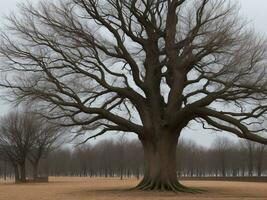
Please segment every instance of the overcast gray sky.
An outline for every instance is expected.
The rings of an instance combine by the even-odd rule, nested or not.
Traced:
[[[267,36],[267,0],[239,0],[241,7],[241,12],[243,16],[253,24],[256,30],[257,31],[263,33]],[[209,132],[204,133],[201,129],[201,127],[193,126],[192,126],[192,128],[188,128],[184,131],[183,136],[186,137],[190,137],[194,139],[197,143],[205,145],[210,145],[214,139],[215,138],[215,134],[207,133]],[[3,23],[3,16],[16,9],[16,4],[22,2],[26,2],[27,0],[4,0],[0,0],[0,24]],[[7,104],[0,101],[0,115],[6,112],[9,108]],[[38,0],[28,0],[28,1],[36,2]],[[238,0],[233,0],[231,1],[235,2]]]
[[[244,15],[246,18],[251,20],[251,22],[255,24],[255,28],[260,31],[265,32],[267,35],[267,11],[266,13],[267,7],[267,1],[265,0],[231,0],[234,2],[239,1],[241,5],[241,10]],[[29,1],[35,2],[39,0],[0,0],[0,13],[2,18],[3,14],[8,14],[10,11],[15,10],[16,6],[17,3]],[[1,19],[0,22],[2,21]]]

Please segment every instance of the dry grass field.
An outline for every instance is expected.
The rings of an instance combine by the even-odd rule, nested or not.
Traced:
[[[218,199],[236,200],[243,199],[247,200],[258,199],[267,199],[267,183],[239,182],[208,181],[183,181],[183,184],[193,187],[197,187],[206,190],[206,192],[199,194],[180,194],[157,192],[149,192],[131,191],[128,189],[137,184],[137,181],[131,179],[127,180],[96,178],[91,179],[89,178],[64,178],[50,178],[50,183],[31,184],[33,183],[16,185],[10,182],[0,182],[0,200],[144,200],[198,200],[207,200]]]

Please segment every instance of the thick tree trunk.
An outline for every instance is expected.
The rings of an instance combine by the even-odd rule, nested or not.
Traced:
[[[7,176],[7,164],[5,160],[4,165],[4,179],[6,182]]]
[[[18,166],[17,165],[13,165],[14,169],[15,179],[15,183],[19,183],[20,182],[19,171]]]
[[[178,136],[166,133],[161,135],[155,142],[155,138],[152,138],[152,140],[141,140],[143,145],[145,162],[145,168],[143,180],[140,182],[136,188],[142,190],[159,190],[164,191],[187,192],[198,192],[198,190],[191,189],[184,186],[180,184],[177,178],[176,169],[176,151],[178,139]]]
[[[262,165],[260,161],[257,166],[257,175],[259,178],[262,174]]]
[[[261,169],[258,169],[257,174],[258,177],[261,177],[262,174]]]
[[[22,182],[26,182],[26,170],[25,163],[21,163],[23,164],[20,164],[20,181]]]
[[[256,165],[257,169],[257,175],[260,177],[262,174],[262,170],[263,158],[264,154],[263,156],[263,151],[265,149],[262,149],[262,151],[260,153],[259,157],[257,159],[257,164],[256,162],[257,167]]]
[[[120,172],[120,180],[123,180],[123,169],[121,167]]]
[[[37,163],[33,163],[32,165],[33,171],[33,178],[34,180],[38,179],[38,161]]]
[[[37,180],[39,176],[39,171],[38,170],[40,158],[40,156],[34,159],[31,159],[30,161],[32,168],[32,178],[35,180]]]

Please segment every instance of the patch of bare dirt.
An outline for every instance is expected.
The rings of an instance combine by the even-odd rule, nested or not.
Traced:
[[[128,189],[134,187],[138,182],[136,179],[128,179],[124,180],[104,178],[72,178],[62,177],[58,178],[52,177],[49,183],[34,183],[20,184],[16,185],[9,181],[7,182],[0,181],[0,200],[144,200],[207,200],[218,199],[237,200],[241,199],[248,200],[256,199],[267,200],[267,183],[239,182],[213,181],[183,181],[182,183],[187,186],[194,187],[206,190],[206,192],[199,194],[184,194],[178,193],[178,194],[162,192],[152,192],[132,191]]]

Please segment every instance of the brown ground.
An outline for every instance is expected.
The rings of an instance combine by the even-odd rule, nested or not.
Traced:
[[[0,200],[118,200],[175,200],[207,200],[218,199],[222,200],[226,199],[229,200],[240,199],[249,200],[253,199],[262,200],[267,200],[267,183],[239,182],[208,181],[183,181],[182,183],[187,186],[196,187],[207,190],[202,194],[179,194],[159,192],[151,192],[129,191],[128,189],[137,184],[137,180],[124,180],[122,181],[118,179],[82,178],[50,178],[50,183],[44,183],[32,184],[34,183],[16,185],[10,182],[8,183],[0,182]]]

